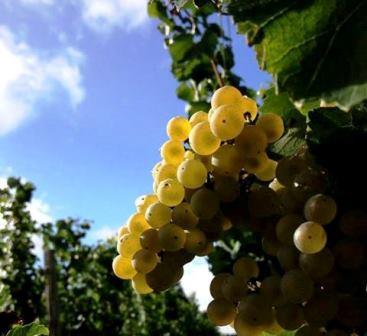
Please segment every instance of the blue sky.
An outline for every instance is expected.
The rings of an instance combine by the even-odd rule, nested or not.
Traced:
[[[37,187],[36,198],[31,207],[32,213],[37,220],[43,221],[71,216],[95,221],[88,240],[92,241],[113,233],[134,210],[134,200],[138,195],[150,192],[152,187],[151,168],[159,159],[159,146],[166,140],[165,124],[172,116],[184,114],[184,103],[176,98],[175,91],[177,84],[170,72],[170,59],[154,22],[146,17],[146,0],[0,0],[0,178],[11,175],[21,176],[35,183]],[[247,85],[256,89],[267,84],[269,77],[258,70],[254,54],[246,45],[243,37],[236,37],[233,30],[236,72],[244,78]],[[197,292],[203,308],[209,299],[208,282],[211,276],[206,269],[205,262],[196,262],[186,270],[189,275],[183,279],[183,287],[189,292]]]

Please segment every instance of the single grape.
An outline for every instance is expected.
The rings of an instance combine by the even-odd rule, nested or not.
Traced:
[[[310,300],[307,303],[304,307],[304,316],[306,321],[310,326],[315,327],[320,327],[324,326],[331,320],[336,316],[338,307],[337,297],[329,295],[324,295],[322,296],[314,297]]]
[[[232,86],[223,86],[215,91],[211,99],[211,104],[212,108],[216,109],[217,107],[228,104],[235,104],[241,102],[242,98],[242,94],[239,90]]]
[[[191,126],[192,127],[193,127],[199,123],[203,121],[208,121],[208,113],[207,113],[203,111],[197,111],[190,117],[189,122]]]
[[[181,183],[175,179],[168,179],[161,181],[158,187],[157,191],[157,195],[160,202],[170,207],[176,206],[180,204],[184,199],[185,195],[185,190]]]
[[[189,142],[191,147],[197,154],[202,155],[210,155],[214,153],[220,146],[220,139],[213,134],[210,128],[209,121],[204,121],[194,126],[189,136]]]
[[[184,160],[185,150],[185,149],[183,145],[180,141],[174,140],[167,140],[162,146],[160,152],[161,152],[161,156],[165,162],[166,162],[175,166],[177,166]]]
[[[210,284],[210,293],[213,298],[216,299],[224,298],[222,287],[225,280],[232,276],[230,273],[220,273],[216,275],[215,275]]]
[[[284,132],[284,124],[282,119],[280,116],[273,113],[266,113],[268,114],[263,114],[258,118],[257,125],[263,129],[267,136],[268,142],[271,143],[275,142],[281,138]]]
[[[327,240],[327,236],[325,231],[321,225],[315,222],[309,221],[300,225],[294,233],[294,243],[297,248],[303,253],[310,254],[316,253],[320,251],[325,247]]]
[[[118,239],[119,239],[125,234],[129,233],[129,230],[127,226],[125,225],[124,225],[120,227],[118,233]]]
[[[317,253],[313,254],[307,254],[301,253],[299,257],[299,265],[301,269],[313,279],[320,279],[324,277],[331,272],[334,265],[334,256],[328,248],[324,248],[324,249]]]
[[[302,303],[308,300],[312,297],[314,291],[313,282],[302,270],[298,269],[293,269],[284,274],[281,280],[281,290],[285,298],[288,302],[297,304]]]
[[[199,219],[198,218],[193,212],[191,207],[189,203],[185,202],[183,202],[174,208],[172,212],[172,219],[174,223],[178,225],[184,229],[189,230],[195,228],[198,223]]]
[[[179,226],[175,224],[168,224],[159,229],[159,238],[160,244],[164,250],[169,251],[176,251],[184,247],[184,246],[186,239],[186,234],[184,230]]]
[[[243,96],[241,101],[240,104],[241,104],[243,113],[249,115],[250,119],[253,121],[255,120],[258,112],[258,109],[256,101],[246,96]]]
[[[244,162],[242,157],[237,147],[235,146],[226,144],[222,146],[212,155],[212,159],[211,161],[214,168],[214,173],[216,174],[230,176],[238,176],[239,173],[242,167]]]
[[[130,233],[136,234],[139,235],[146,230],[150,228],[150,226],[143,215],[140,213],[136,213],[132,215],[131,215],[128,220],[127,222],[127,226]]]
[[[276,306],[277,306],[281,305],[284,301],[284,299],[280,288],[281,278],[281,277],[277,275],[273,275],[273,276],[266,277],[261,283],[260,292],[261,295],[266,298],[269,302],[270,303]]]
[[[195,215],[202,219],[209,219],[213,218],[216,213],[218,212],[220,203],[219,198],[217,194],[211,190],[204,188],[195,192],[191,199],[190,204]]]
[[[247,173],[254,174],[255,174],[259,173],[265,169],[269,161],[269,159],[266,153],[265,152],[261,152],[254,156],[250,157],[246,157],[245,161],[244,159],[243,167]]]
[[[168,206],[163,204],[159,202],[153,204],[148,207],[146,212],[145,217],[150,226],[154,228],[159,228],[169,223],[171,219],[171,210]]]
[[[158,201],[158,200],[157,196],[153,194],[148,194],[150,195],[143,195],[138,197],[135,202],[135,206],[137,210],[137,212],[143,215],[145,215],[146,209],[152,204]]]
[[[162,262],[157,264],[156,268],[151,272],[146,275],[146,281],[148,286],[154,290],[154,292],[161,292],[169,288],[179,281],[183,274],[183,267],[177,264],[169,262]]]
[[[186,160],[190,160],[195,159],[195,154],[194,152],[190,150],[186,150],[185,152],[184,159]]]
[[[231,276],[225,279],[224,280],[222,286],[222,291],[224,298],[232,302],[238,302],[247,295],[247,285],[244,279],[240,278],[236,276]]]
[[[207,177],[207,170],[204,164],[200,160],[196,159],[192,159],[190,160],[186,160],[180,164],[177,170],[177,177],[179,182],[186,188],[195,189],[199,188],[204,185]]]
[[[280,160],[276,168],[276,177],[279,182],[283,185],[287,187],[292,187],[294,183],[295,177],[308,168],[305,161],[297,157],[287,157]]]
[[[150,251],[157,253],[162,249],[159,242],[158,231],[154,229],[151,228],[143,232],[140,236],[140,243],[143,248]]]
[[[317,194],[308,199],[306,203],[304,208],[304,212],[305,218],[309,221],[313,221],[323,225],[330,223],[335,217],[337,212],[337,206],[335,201],[331,197],[321,194]]]
[[[277,165],[277,161],[269,159],[266,161],[266,165],[264,165],[264,169],[263,169],[255,174],[255,175],[260,181],[264,181],[265,182],[273,180],[275,178],[275,174]]]
[[[271,323],[273,319],[273,313],[272,308],[266,297],[258,294],[250,294],[243,298],[240,302],[238,307],[238,311],[242,314],[242,318],[247,321],[248,324],[255,326],[262,326],[264,327]]]
[[[152,174],[153,179],[155,179],[158,172],[163,163],[163,161],[159,161],[159,162],[155,164],[151,172]]]
[[[157,187],[158,186],[160,182],[169,178],[173,178],[172,179],[176,178],[177,171],[177,167],[171,164],[165,163],[164,161],[160,167],[157,172],[155,176],[155,182],[157,183]]]
[[[236,307],[229,301],[222,298],[220,299],[216,299],[210,302],[207,309],[207,314],[209,319],[214,325],[219,326],[224,326],[230,324],[235,319],[236,315]]]
[[[167,134],[170,139],[179,141],[183,141],[187,139],[189,135],[191,129],[191,125],[189,121],[186,118],[178,116],[171,119],[169,121],[167,125]]]
[[[247,281],[252,278],[257,278],[259,275],[259,268],[256,262],[256,261],[249,257],[241,257],[234,263],[233,268],[233,273],[234,275]]]
[[[137,273],[132,279],[132,286],[136,293],[144,295],[144,294],[148,294],[152,292],[153,291],[152,288],[150,288],[146,282],[146,279],[145,274],[139,273]]]
[[[277,258],[282,269],[286,271],[297,268],[298,266],[299,255],[299,251],[293,246],[283,245],[278,249],[277,254]]]
[[[117,249],[119,254],[125,257],[130,258],[139,250],[141,249],[139,235],[133,233],[129,233],[122,236],[119,241],[117,245]]]
[[[184,247],[188,252],[196,254],[202,252],[206,246],[207,240],[205,235],[204,232],[198,229],[195,228],[190,230],[186,233],[186,239]]]
[[[197,256],[202,257],[207,256],[213,252],[214,248],[213,243],[208,241],[207,241],[205,246],[201,251],[196,253]]]
[[[137,272],[145,274],[151,272],[156,266],[158,262],[158,256],[153,252],[145,249],[141,249],[135,253],[132,260],[132,264],[134,268]]]
[[[123,257],[124,256],[118,255],[120,256],[117,256],[113,259],[112,268],[115,275],[120,278],[126,280],[131,279],[137,274],[136,270],[132,267],[131,263],[131,259]]]
[[[288,303],[276,309],[276,319],[280,326],[287,330],[295,330],[301,327],[304,323],[304,318],[303,311],[301,306],[297,304]]]
[[[303,218],[295,214],[288,214],[280,218],[276,225],[276,234],[277,238],[280,242],[289,246],[294,246],[293,240],[293,236],[295,231],[303,222]]]
[[[247,316],[245,312],[243,313],[239,312],[237,315],[234,322],[234,327],[236,332],[238,336],[261,336],[263,335],[264,327],[255,325],[249,323],[248,320]]]
[[[241,151],[242,154],[246,157],[252,157],[264,152],[265,152],[267,145],[267,138],[265,133],[259,126],[253,125],[245,125],[242,131],[235,140],[235,143]]]

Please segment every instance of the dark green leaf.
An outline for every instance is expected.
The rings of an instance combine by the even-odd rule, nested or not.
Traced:
[[[200,102],[192,102],[186,106],[186,113],[190,116],[191,116],[196,112],[201,111],[208,112],[210,108],[210,104],[206,102],[202,101]]]
[[[176,90],[176,93],[179,98],[186,101],[190,101],[194,100],[195,94],[195,90],[194,88],[189,86],[187,83],[184,82],[180,84]]]
[[[49,333],[48,329],[44,326],[37,323],[33,323],[23,326],[16,326],[6,335],[9,336],[47,336],[50,334]]]
[[[179,10],[187,4],[190,0],[176,0],[175,3],[176,8]]]
[[[176,36],[173,41],[169,46],[169,48],[170,54],[174,62],[178,62],[184,59],[188,52],[192,49],[194,45],[192,37],[192,35],[188,34],[182,34],[177,36]]]
[[[297,128],[289,128],[288,130],[282,138],[272,145],[270,151],[274,154],[281,157],[286,156],[291,156],[298,152],[300,148],[306,144],[305,135],[304,131]]]
[[[162,3],[160,2],[162,1],[152,1],[148,3],[148,5],[147,10],[150,17],[159,19],[166,24],[170,26],[171,26],[174,24],[169,20],[166,9]]]

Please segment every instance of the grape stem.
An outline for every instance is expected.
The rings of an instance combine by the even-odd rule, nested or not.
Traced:
[[[217,65],[215,61],[212,58],[211,61],[212,68],[214,72],[216,78],[220,87],[223,87],[225,84],[223,80],[223,79],[218,71]]]

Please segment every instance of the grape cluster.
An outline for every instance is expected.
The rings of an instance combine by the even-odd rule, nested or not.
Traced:
[[[113,272],[121,279],[131,280],[133,288],[140,294],[164,291],[178,282],[183,276],[183,266],[197,256],[208,256],[223,233],[232,228],[251,230],[261,241],[264,255],[243,256],[234,262],[232,273],[217,273],[209,287],[213,300],[208,307],[208,318],[217,326],[231,325],[240,336],[259,336],[264,331],[276,334],[284,330],[298,330],[296,336],[323,335],[347,335],[363,326],[366,301],[355,296],[352,288],[340,290],[339,279],[344,270],[357,269],[365,265],[365,246],[361,243],[360,234],[365,237],[367,216],[362,210],[352,210],[341,216],[333,198],[325,194],[327,175],[314,161],[306,148],[291,157],[285,157],[278,162],[268,157],[267,147],[282,137],[284,130],[282,118],[272,113],[258,115],[256,102],[233,87],[225,86],[213,93],[210,112],[196,112],[189,120],[183,117],[172,118],[167,125],[168,140],[160,147],[161,160],[153,167],[153,193],[139,197],[135,203],[136,211],[119,230],[117,249],[119,254],[113,261]],[[361,278],[356,283],[360,287],[366,281]],[[329,326],[339,328],[332,331]],[[335,222],[340,222],[336,229]]]

